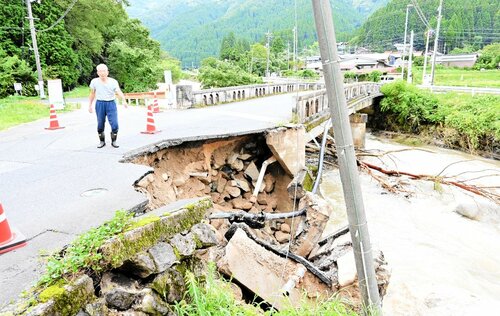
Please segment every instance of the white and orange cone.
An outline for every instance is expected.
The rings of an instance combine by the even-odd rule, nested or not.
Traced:
[[[158,113],[163,112],[160,109],[159,104],[156,93],[156,91],[154,92],[153,109],[153,113]]]
[[[51,104],[50,107],[50,123],[48,128],[44,128],[48,130],[52,130],[61,129],[65,127],[60,126],[58,121],[56,112],[53,104]]]
[[[14,229],[12,231],[9,225],[2,206],[0,203],[0,254],[2,254],[24,246],[27,244],[25,239],[23,235]]]
[[[156,130],[155,123],[152,110],[152,106],[150,105],[148,105],[147,122],[146,129],[147,130],[140,133],[147,134],[154,134],[160,132],[159,130]]]

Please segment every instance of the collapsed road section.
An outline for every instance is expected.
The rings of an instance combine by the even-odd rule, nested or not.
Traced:
[[[311,193],[313,178],[312,172],[305,166],[305,134],[302,126],[289,126],[276,129],[245,134],[162,142],[132,152],[125,156],[123,161],[151,166],[152,170],[135,182],[135,188],[149,197],[149,202],[144,211],[157,208],[177,200],[196,197],[210,196],[214,206],[208,217],[209,223],[219,232],[221,250],[212,259],[216,261],[220,271],[274,306],[279,306],[281,298],[277,293],[286,293],[291,297],[298,298],[304,290],[310,298],[326,297],[342,289],[341,294],[360,303],[352,245],[347,229],[324,241],[325,227],[330,218],[332,207],[321,196]],[[389,280],[389,273],[382,252],[375,251],[374,256],[380,294],[384,296]],[[300,299],[290,300],[299,303]]]
[[[129,212],[118,212],[114,219],[86,233],[54,255],[47,266],[47,274],[22,299],[0,310],[2,315],[176,315],[175,309],[186,302],[185,296],[194,278],[203,284],[215,268],[230,281],[238,304],[258,302],[259,308],[281,310],[305,304],[315,305],[334,297],[345,299],[354,310],[362,311],[362,302],[358,286],[352,244],[347,230],[343,229],[325,238],[325,226],[332,218],[332,206],[312,191],[312,174],[305,166],[304,128],[298,125],[245,134],[165,141],[128,153],[122,161],[150,166],[151,170],[135,181],[134,187],[149,198]],[[381,251],[374,251],[374,262],[380,295],[384,297],[390,277],[388,266]]]

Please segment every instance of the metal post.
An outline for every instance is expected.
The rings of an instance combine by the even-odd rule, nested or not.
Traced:
[[[407,81],[408,83],[412,83],[412,59],[413,51],[414,33],[412,29],[411,33],[410,42],[409,59],[408,72]]]
[[[405,28],[404,35],[404,41],[402,58],[402,71],[401,76],[402,74],[402,79],[404,79],[404,68],[405,66],[404,57],[406,54],[406,48],[407,32],[409,13],[409,8],[413,5],[409,4],[408,3],[406,10]]]
[[[330,108],[340,174],[347,211],[350,232],[353,245],[355,259],[360,291],[363,299],[363,303],[368,313],[381,314],[381,305],[376,278],[371,246],[364,208],[362,194],[352,136],[349,121],[347,104],[343,84],[343,77],[340,70],[334,27],[329,0],[312,0],[315,21],[322,60],[325,82]]]
[[[290,63],[289,65],[290,59],[290,44],[288,41],[287,46],[287,68],[289,71],[290,67]]]
[[[430,28],[427,32],[426,46],[424,60],[424,64],[422,80],[422,84],[425,85],[426,85],[426,72],[428,56],[429,40],[432,33],[432,31]]]
[[[38,49],[36,34],[34,23],[34,20],[32,14],[31,4],[31,0],[26,0],[27,10],[30,27],[32,42],[33,50],[34,50],[36,66],[38,75],[38,83],[40,94],[40,98],[45,99],[44,84],[41,67],[39,54]]]
[[[294,30],[293,34],[294,38],[294,52],[293,50],[294,59],[293,57],[294,65],[293,70],[296,71],[298,70],[297,64],[298,60],[298,54],[297,56],[298,48],[298,36],[297,17],[297,0],[295,0],[294,3]]]
[[[434,48],[432,61],[431,74],[431,85],[434,85],[435,67],[436,59],[436,55],[438,48],[438,44],[440,27],[442,15],[441,14],[442,10],[442,6],[443,0],[440,0],[440,2],[438,10],[438,16],[436,32],[434,44]]]
[[[265,76],[268,77],[269,77],[269,67],[270,49],[270,44],[271,34],[269,31],[266,33],[267,43],[266,41],[267,55],[266,72]]]

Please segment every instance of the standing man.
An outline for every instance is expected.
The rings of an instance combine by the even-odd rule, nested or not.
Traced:
[[[119,126],[118,125],[117,108],[115,100],[117,94],[122,100],[123,106],[127,107],[126,99],[119,87],[117,80],[108,77],[109,72],[107,66],[104,64],[100,64],[96,67],[98,78],[93,78],[90,84],[89,109],[89,113],[93,113],[93,107],[92,107],[94,100],[97,100],[95,106],[98,126],[97,127],[97,131],[99,136],[100,142],[97,148],[101,148],[106,145],[104,132],[106,116],[111,127],[111,145],[116,148],[120,147],[116,143],[117,135]]]

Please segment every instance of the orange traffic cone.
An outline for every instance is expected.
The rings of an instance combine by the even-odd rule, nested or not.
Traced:
[[[56,112],[53,104],[51,104],[50,107],[50,124],[48,128],[44,128],[48,130],[53,130],[65,128],[60,126],[59,125]]]
[[[148,105],[147,122],[146,129],[147,130],[140,133],[147,134],[154,134],[160,132],[159,130],[156,130],[154,118],[153,119],[152,106],[150,105]]]
[[[160,109],[157,97],[156,94],[156,90],[154,93],[153,109],[153,113],[158,113],[163,112]]]
[[[11,230],[5,215],[2,205],[0,203],[0,254],[2,254],[15,249],[22,247],[26,245],[26,240],[22,234],[15,230]]]

